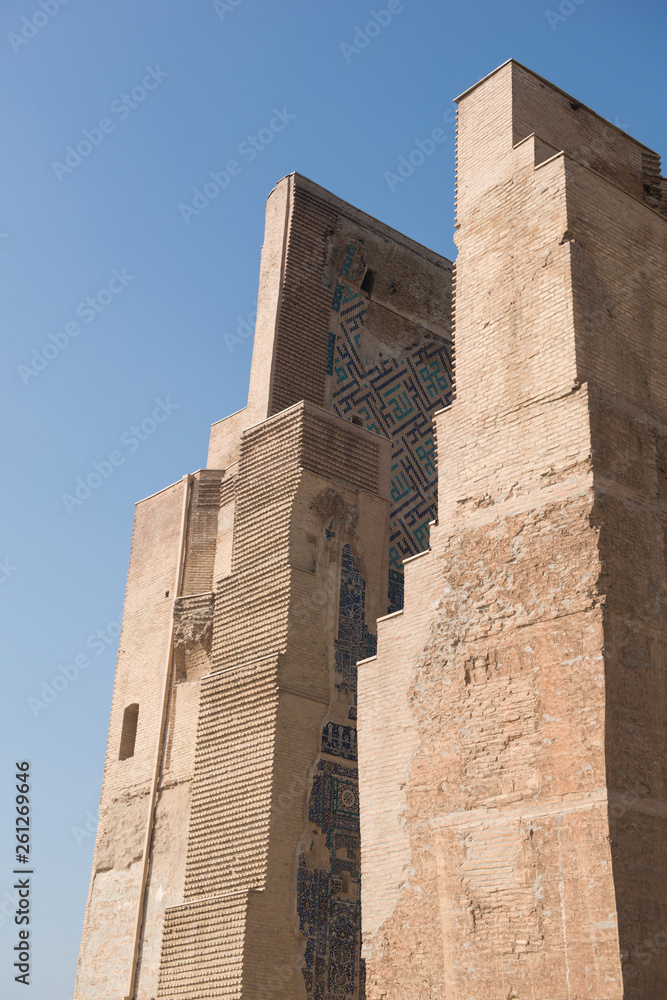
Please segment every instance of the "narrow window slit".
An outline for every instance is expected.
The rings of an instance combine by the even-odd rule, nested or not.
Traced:
[[[128,759],[134,755],[138,719],[139,705],[135,703],[126,707],[124,712],[119,755],[120,760]]]
[[[374,272],[368,268],[361,284],[361,291],[365,293],[370,297],[372,294],[374,282]]]

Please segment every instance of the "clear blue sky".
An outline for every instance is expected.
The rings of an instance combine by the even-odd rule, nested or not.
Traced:
[[[122,609],[135,502],[206,464],[209,424],[245,404],[251,355],[250,339],[230,350],[224,340],[254,310],[265,199],[277,179],[294,169],[445,256],[453,257],[454,133],[407,182],[391,190],[384,175],[452,109],[452,98],[510,57],[515,57],[667,157],[666,7],[660,0],[565,0],[560,9],[556,0],[404,0],[402,8],[362,52],[340,49],[385,3],[236,0],[217,9],[211,0],[71,0],[49,17],[37,0],[6,0],[0,13],[0,76],[4,146],[0,169],[0,242],[4,420],[0,606],[3,617],[3,722],[0,737],[0,996],[50,1000],[71,999],[94,840],[82,834],[99,801],[117,643],[113,624]],[[13,982],[12,955],[16,929],[2,904],[12,883],[14,761],[32,761],[34,806],[33,985],[30,992]],[[196,216],[178,208],[232,158],[240,164],[225,190]],[[91,663],[48,707],[32,712],[29,701],[80,653]],[[114,450],[123,462],[80,504],[62,500]],[[129,429],[149,417],[158,399],[168,402],[170,416],[140,442]],[[238,147],[258,132],[271,140],[252,157]],[[276,110],[287,118],[282,132],[264,134]],[[80,164],[66,149],[90,141]],[[51,12],[57,0],[41,0]]]

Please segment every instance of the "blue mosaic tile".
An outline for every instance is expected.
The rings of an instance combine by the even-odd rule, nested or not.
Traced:
[[[359,805],[358,790],[356,728],[328,722],[323,728],[321,750],[327,756],[319,758],[309,801],[308,822],[324,833],[330,859],[329,871],[308,870],[305,853],[300,855],[297,882],[297,909],[300,929],[306,940],[303,976],[308,1000],[365,1000],[365,968],[360,954],[361,936]],[[358,571],[350,546],[345,544],[342,553],[338,632],[335,644],[336,669],[341,678],[339,687],[357,698],[357,661],[375,653],[376,640],[365,624],[365,582]],[[350,710],[350,719],[356,719],[356,704]],[[334,537],[329,525],[327,537]]]
[[[322,741],[322,751],[330,755],[356,761],[357,757],[357,748],[356,729],[332,723],[328,723],[323,732]]]
[[[361,276],[366,266],[363,248],[350,244],[347,248],[332,302],[332,327],[334,342],[331,362],[327,361],[327,373],[333,375],[333,410],[341,417],[361,416],[369,430],[391,438],[393,447],[392,455],[390,566],[399,575],[389,580],[388,611],[402,608],[402,560],[428,548],[428,524],[437,516],[437,479],[432,422],[432,413],[451,403],[452,358],[450,346],[435,340],[400,358],[375,363],[361,356],[360,334],[365,322],[368,300],[347,283]]]
[[[327,354],[327,360],[326,369],[327,375],[331,375],[333,372],[334,355],[335,345],[335,334],[329,333],[328,337]]]
[[[401,609],[403,605],[404,583],[404,574],[395,569],[389,569],[389,607],[388,612],[392,613]],[[394,550],[396,555],[395,563],[398,564],[398,550]]]
[[[359,991],[359,984],[364,982],[363,962],[360,956],[360,893],[358,787],[356,769],[343,767],[326,761],[320,761],[311,797],[309,820],[324,832],[331,859],[329,871],[307,869],[305,854],[300,855],[297,879],[297,908],[300,929],[306,940],[303,975],[307,996],[315,1000],[363,1000],[364,993]]]

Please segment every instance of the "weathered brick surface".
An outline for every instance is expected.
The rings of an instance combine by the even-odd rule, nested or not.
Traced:
[[[209,953],[208,931],[194,944],[194,970],[180,967],[198,913],[205,927],[215,927],[229,905],[230,914],[225,935],[231,955],[248,954],[241,967],[249,996],[276,978],[276,997],[290,997],[298,988],[305,949],[296,914],[296,857],[304,848],[304,811],[328,711],[337,723],[336,706],[340,697],[330,665],[342,543],[348,539],[367,577],[369,622],[378,616],[386,583],[388,442],[304,402],[248,430],[242,439],[237,486],[231,571],[216,591],[213,672],[202,681],[184,890],[184,904],[168,911],[158,996],[233,996],[239,974],[238,964],[220,956],[218,967]],[[253,890],[261,892],[241,922],[231,920],[241,894]],[[267,590],[277,595],[269,611],[264,610]],[[335,523],[335,539],[326,540],[325,525]]]
[[[667,194],[657,155],[519,64],[511,61],[460,97],[457,166],[457,265],[452,264],[293,173],[268,198],[248,406],[212,426],[208,466],[137,506],[95,857],[80,958],[76,1000],[223,1000],[364,1000],[364,968],[359,956],[362,901],[368,1000],[662,1000],[667,980],[667,938],[664,612],[666,595],[667,403]],[[139,705],[135,751],[123,722],[127,707]],[[453,326],[456,340],[456,397],[453,402]]]
[[[248,406],[212,426],[208,468],[139,505],[118,668],[94,879],[84,929],[77,1000],[105,997],[306,996],[362,993],[356,742],[356,660],[374,646],[374,622],[388,610],[390,559],[394,567],[391,600],[401,600],[400,555],[422,549],[435,508],[436,481],[429,417],[451,393],[451,263],[295,174],[281,181],[268,199]],[[117,761],[123,711],[131,704],[140,706],[135,755]],[[224,955],[215,946],[216,934],[225,942]],[[112,950],[103,935],[114,934]]]
[[[303,400],[324,406],[331,403],[331,379],[327,375],[328,336],[331,331],[331,302],[348,243],[364,244],[369,266],[374,273],[371,314],[366,325],[384,338],[388,352],[415,345],[425,333],[432,337],[451,339],[451,262],[341,200],[297,173],[282,179],[267,201],[267,224],[260,271],[259,298],[246,427]],[[360,287],[365,271],[355,278],[348,275],[347,285]]]
[[[178,596],[212,588],[222,473],[205,470],[137,504],[123,625],[117,668],[93,872],[82,941],[76,997],[97,998],[126,995],[136,947],[138,996],[155,996],[162,924],[166,907],[182,902],[185,871],[185,856],[201,675],[210,671],[211,593],[194,599]],[[132,757],[119,761],[122,721],[126,706],[139,704],[136,744]],[[154,818],[150,815],[151,790],[157,767],[161,774]],[[174,668],[165,692],[165,680],[172,641],[175,645]],[[147,835],[150,843],[150,865],[145,867],[144,848]],[[181,558],[181,543],[187,548],[187,558]]]
[[[440,469],[438,525],[431,530],[431,552],[407,565],[405,611],[379,624],[378,656],[360,667],[360,757],[365,933],[369,997],[426,996],[451,1000],[657,999],[667,984],[665,954],[654,942],[665,928],[664,657],[660,651],[665,579],[660,460],[666,367],[665,269],[667,228],[646,181],[656,155],[523,68],[510,62],[462,97],[459,110],[455,324],[457,395],[451,408],[436,416]]]
[[[98,830],[90,892],[83,933],[76,992],[76,998],[125,996],[131,967],[140,890],[144,840],[148,819],[148,794],[152,778],[161,704],[161,682],[169,647],[174,583],[176,576],[182,517],[184,483],[179,483],[137,505],[124,614],[113,701]],[[124,707],[138,702],[139,712],[135,754],[127,760],[118,760]]]
[[[221,900],[214,896],[189,905],[171,908],[166,914],[162,948],[162,963],[157,997],[178,1000],[194,1000],[223,997],[227,1000],[240,1000],[242,995],[243,955],[243,933],[247,912],[248,892],[224,898],[224,905],[220,906]]]

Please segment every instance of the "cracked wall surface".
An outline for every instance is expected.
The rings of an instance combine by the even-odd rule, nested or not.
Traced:
[[[140,996],[154,996],[157,985],[157,967],[165,908],[182,900],[187,827],[194,762],[195,737],[201,676],[209,671],[211,597],[185,597],[189,588],[211,587],[218,510],[222,473],[205,470],[137,504],[98,827],[92,877],[83,932],[75,997],[92,998],[124,997],[128,994],[131,968],[136,967],[136,981]],[[135,752],[126,760],[119,760],[122,718],[126,705],[139,704]],[[180,572],[181,540],[189,536],[191,545],[187,567]],[[151,794],[157,767],[161,782],[154,802]],[[168,670],[174,640],[177,647],[174,672]]]
[[[137,504],[94,861],[80,956],[75,1000],[364,1000],[656,1000],[665,992],[667,950],[653,947],[667,925],[665,871],[665,533],[667,501],[665,186],[658,155],[512,60],[459,98],[456,266],[294,173],[279,182],[267,202],[248,406],[212,425],[207,467]],[[136,719],[136,740],[121,735],[126,717]]]
[[[378,623],[378,654],[359,666],[359,724],[364,944],[369,998],[417,996],[454,1000],[656,1000],[667,982],[664,952],[642,961],[642,945],[665,926],[664,661],[657,626],[664,614],[665,563],[660,463],[667,354],[665,303],[666,222],[649,177],[656,155],[522,66],[511,61],[459,98],[455,300],[456,400],[435,418],[439,451],[438,523],[430,531],[430,551],[406,563],[405,609]]]
[[[212,425],[208,467],[138,505],[93,880],[82,943],[76,1000],[126,995],[138,998],[262,997],[356,1000],[364,995],[360,910],[360,853],[357,770],[356,661],[375,651],[375,620],[402,601],[402,556],[425,548],[437,490],[431,415],[451,399],[451,263],[297,175],[280,181],[268,200],[248,407]],[[135,755],[118,761],[118,721],[129,704],[139,705]]]

